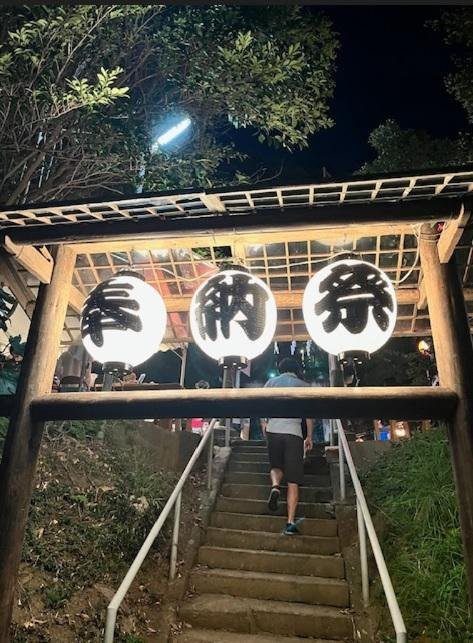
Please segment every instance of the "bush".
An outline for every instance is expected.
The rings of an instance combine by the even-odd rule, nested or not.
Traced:
[[[387,523],[383,549],[410,638],[427,637],[443,643],[473,640],[473,633],[469,621],[468,597],[457,504],[446,431],[442,429],[435,429],[427,433],[417,435],[410,441],[397,444],[367,476],[365,482],[368,499],[374,510],[383,513]]]

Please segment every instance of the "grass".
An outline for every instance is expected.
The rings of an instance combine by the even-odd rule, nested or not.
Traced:
[[[410,640],[434,641],[444,643],[458,643],[473,640],[468,605],[468,598],[457,505],[446,431],[442,428],[414,436],[412,440],[396,445],[367,476],[364,483],[371,506],[384,515],[386,526],[383,548],[394,586],[407,627]],[[392,631],[392,626],[386,625],[386,631]]]

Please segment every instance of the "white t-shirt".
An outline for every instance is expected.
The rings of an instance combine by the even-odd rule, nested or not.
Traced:
[[[289,434],[298,436],[303,438],[301,424],[303,418],[269,418],[267,429],[267,432],[285,434]],[[286,372],[274,378],[272,378],[266,382],[265,387],[305,387],[309,385],[297,377],[294,373]]]

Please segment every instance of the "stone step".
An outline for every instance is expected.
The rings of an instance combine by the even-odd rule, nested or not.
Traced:
[[[221,630],[208,630],[192,628],[186,628],[185,630],[171,639],[171,643],[305,643],[340,643],[333,640],[308,638],[279,636],[274,634],[247,634],[249,633],[241,634],[234,632],[228,632]]]
[[[217,500],[216,509],[220,511],[232,513],[239,513],[259,515],[271,515],[282,516],[287,515],[287,503],[283,501],[280,502],[277,512],[272,512],[268,509],[267,500],[260,500],[248,498],[238,498],[226,497],[221,495]],[[329,503],[307,503],[299,502],[297,509],[297,515],[309,518],[334,518],[334,513],[333,506]]]
[[[280,601],[274,601],[237,597],[220,594],[204,594],[195,596],[185,602],[180,609],[180,618],[193,626],[255,634],[259,632],[273,633],[279,635],[353,640],[353,629],[351,616],[338,608]]]
[[[337,579],[248,571],[225,569],[195,569],[191,575],[191,583],[197,593],[220,593],[234,596],[267,600],[284,601],[338,607],[349,607],[349,601],[348,585],[343,579]]]
[[[258,453],[267,454],[267,447],[266,442],[250,444],[249,442],[243,442],[234,442],[232,445],[232,453]],[[319,456],[323,455],[325,451],[325,447],[320,447],[315,445],[311,451],[308,457]]]
[[[290,536],[275,533],[259,531],[250,532],[242,530],[226,529],[215,527],[208,527],[205,544],[222,547],[284,552],[330,555],[340,552],[339,539],[334,536],[329,537],[296,535]]]
[[[231,484],[225,483],[222,487],[222,495],[227,497],[242,498],[249,498],[257,500],[267,500],[269,494],[270,486],[266,485],[242,484]],[[302,485],[299,489],[299,498],[301,502],[327,502],[332,499],[333,493],[331,487],[323,488],[302,487]],[[287,490],[283,487],[281,490],[281,499],[285,500]]]
[[[237,471],[261,473],[268,475],[270,470],[269,461],[262,462],[254,461],[235,460],[230,459],[228,467],[228,471]],[[322,475],[329,476],[329,469],[327,464],[325,461],[322,463],[317,465],[310,461],[307,461],[304,466],[304,473],[311,475]]]
[[[225,477],[225,481],[229,483],[244,484],[270,484],[269,471],[263,472],[254,472],[229,470]],[[325,488],[329,487],[331,483],[330,477],[327,475],[322,475],[304,474],[304,486],[324,487]]]
[[[286,519],[282,516],[260,516],[252,514],[242,514],[214,511],[211,516],[211,526],[223,528],[253,531],[263,531],[280,533],[286,524]],[[300,530],[303,535],[314,536],[337,536],[337,524],[336,520],[330,519],[305,519],[300,526]]]
[[[270,572],[286,574],[296,574],[304,576],[319,576],[327,578],[344,578],[345,573],[343,558],[339,555],[315,555],[256,550],[217,547],[208,545],[202,545],[199,550],[198,563],[213,568],[219,568],[236,569],[259,572]]]
[[[265,463],[269,464],[269,460],[267,452],[255,453],[249,453],[241,451],[239,452],[231,453],[230,462],[254,462]],[[318,466],[322,467],[322,466],[326,465],[326,458],[318,455],[310,456],[306,458],[307,465]]]

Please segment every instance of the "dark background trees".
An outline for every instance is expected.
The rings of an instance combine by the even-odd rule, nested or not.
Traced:
[[[243,156],[229,136],[231,130],[250,127],[260,143],[292,150],[306,146],[310,135],[333,124],[329,114],[329,101],[334,89],[333,72],[338,43],[330,21],[319,12],[305,14],[302,7],[170,6],[109,6],[79,5],[67,7],[4,7],[0,52],[0,127],[1,149],[0,202],[8,204],[133,192],[138,188],[146,190],[178,189],[234,182],[247,178],[238,166]],[[166,152],[154,145],[157,133],[171,117],[187,114],[192,120],[191,137],[177,155]]]

